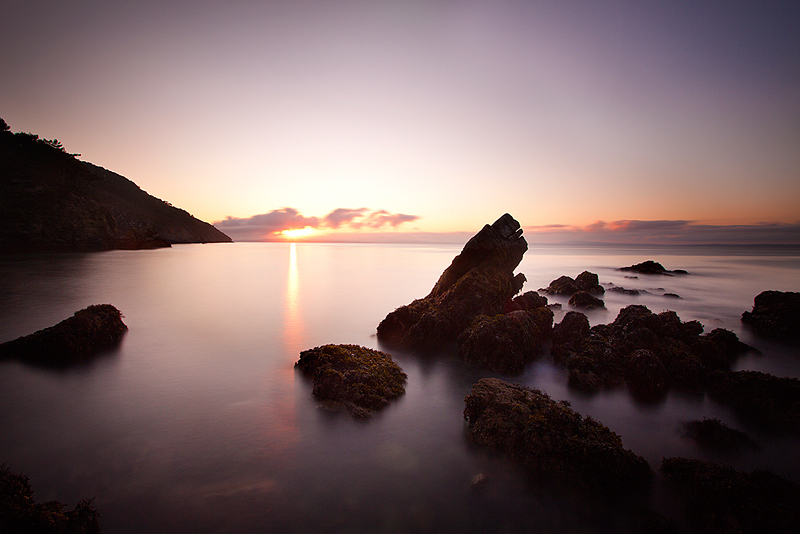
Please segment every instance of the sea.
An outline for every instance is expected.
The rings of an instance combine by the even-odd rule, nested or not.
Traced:
[[[286,243],[182,244],[165,249],[74,254],[0,256],[0,343],[51,326],[90,304],[111,303],[122,311],[129,330],[118,347],[85,364],[65,369],[40,368],[15,361],[0,361],[0,464],[29,476],[38,502],[58,500],[71,507],[82,499],[93,498],[104,533],[209,533],[618,532],[633,530],[627,505],[581,495],[534,480],[510,460],[470,444],[463,415],[464,400],[479,377],[494,376],[542,390],[619,433],[625,447],[646,458],[657,473],[663,457],[701,458],[744,470],[767,469],[800,483],[800,449],[797,438],[763,434],[705,395],[672,392],[659,404],[639,404],[623,388],[587,395],[568,389],[566,373],[545,354],[517,377],[488,373],[449,356],[427,357],[388,351],[408,375],[406,393],[367,421],[321,407],[312,396],[312,384],[293,367],[301,351],[333,342],[380,348],[375,335],[377,324],[393,309],[426,295],[462,245]],[[592,324],[609,323],[626,304],[643,304],[655,312],[674,310],[684,321],[699,320],[707,331],[725,327],[758,350],[737,359],[735,370],[751,369],[786,377],[800,377],[800,349],[754,337],[741,323],[741,313],[752,309],[754,297],[764,290],[800,291],[800,250],[764,247],[568,247],[531,245],[517,270],[528,278],[523,291],[543,288],[560,275],[576,276],[585,269],[598,274],[602,286],[644,290],[637,296],[606,291],[606,309],[587,312]],[[761,448],[738,453],[714,453],[700,448],[681,431],[685,422],[713,417],[750,435]],[[682,498],[658,474],[651,494],[641,497],[649,507],[680,524],[685,520]],[[686,276],[633,275],[617,269],[647,260],[659,261],[668,269],[686,269]],[[565,298],[549,297],[563,306],[554,313],[557,323],[570,308]]]

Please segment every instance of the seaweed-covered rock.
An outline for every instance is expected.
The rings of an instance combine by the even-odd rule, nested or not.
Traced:
[[[377,328],[378,339],[383,345],[399,349],[430,353],[444,350],[455,345],[458,337],[480,315],[494,316],[505,311],[507,303],[518,293],[525,281],[524,275],[512,273],[528,248],[518,222],[509,214],[505,214],[491,225],[487,225],[467,242],[464,248],[440,277],[430,294],[388,314]]]
[[[796,292],[764,291],[755,297],[753,310],[749,312],[745,311],[742,316],[742,322],[750,327],[760,336],[794,342],[800,341],[800,293]]]
[[[679,458],[665,458],[662,462],[661,470],[670,481],[687,492],[686,507],[692,531],[705,534],[754,533],[795,533],[800,522],[800,486],[792,482],[767,471],[740,472],[728,467],[693,459]]]
[[[574,279],[565,275],[553,280],[548,287],[540,290],[548,294],[565,295],[572,295],[580,291],[583,291],[592,294],[603,294],[605,290],[599,283],[598,275],[585,270]]]
[[[478,381],[465,401],[464,419],[468,422],[471,441],[507,455],[520,462],[535,475],[596,491],[611,492],[638,490],[648,487],[652,480],[653,473],[647,461],[624,447],[619,436],[589,416],[585,418],[570,408],[568,403],[554,401],[545,393],[492,378],[485,378]]]
[[[329,344],[301,352],[299,360],[294,364],[313,380],[313,395],[321,400],[331,401],[335,407],[342,406],[348,408],[356,417],[368,417],[371,412],[384,406],[392,399],[404,394],[407,376],[387,353],[355,345],[337,345]]]
[[[745,449],[755,449],[759,448],[758,444],[754,441],[745,433],[729,427],[718,419],[711,419],[705,418],[701,421],[697,420],[688,422],[683,425],[683,436],[692,439],[702,448],[715,451],[730,452],[736,452]]]
[[[567,326],[555,325],[551,352],[555,360],[570,371],[569,385],[587,391],[594,391],[603,386],[610,387],[627,384],[636,396],[656,398],[664,394],[663,387],[678,387],[683,389],[700,390],[704,387],[707,376],[715,370],[728,370],[737,357],[751,348],[740,342],[734,333],[718,328],[707,335],[703,335],[703,325],[696,321],[682,322],[676,313],[670,311],[655,314],[643,305],[632,305],[621,309],[616,319],[610,324],[596,326],[585,332],[588,322],[581,321],[577,315],[566,315],[563,321],[582,325],[584,330],[575,330],[570,336]],[[642,350],[650,351],[633,356]],[[658,359],[660,365],[653,360],[653,356]]]
[[[644,262],[619,269],[621,271],[630,272],[634,272],[642,274],[646,274],[665,275],[670,276],[676,274],[688,274],[688,272],[682,269],[674,270],[668,270],[663,267],[663,265],[652,260],[648,260]]]
[[[528,311],[537,309],[548,305],[548,301],[546,297],[540,295],[534,291],[528,291],[513,298],[511,302],[506,307],[506,313],[519,310]]]
[[[782,378],[756,371],[739,371],[737,372],[719,372],[712,374],[709,380],[709,391],[715,399],[732,407],[736,414],[753,424],[772,431],[795,433],[800,432],[800,378]]]
[[[27,476],[10,472],[9,468],[3,465],[0,469],[0,532],[7,533],[67,534],[71,533],[94,534],[100,532],[98,519],[101,515],[94,509],[92,500],[82,500],[71,510],[65,510],[65,505],[55,500],[36,504],[34,494]]]
[[[110,304],[90,305],[74,313],[72,317],[66,319],[55,325],[0,345],[0,359],[13,358],[40,365],[63,366],[88,360],[99,352],[113,348],[119,343],[128,328],[122,320],[122,313]]]
[[[569,304],[574,307],[586,309],[605,308],[604,301],[596,297],[585,291],[578,291],[572,295],[569,301]]]
[[[553,317],[552,310],[542,307],[529,311],[516,311],[503,315],[497,315],[493,317],[481,316],[458,337],[458,353],[460,358],[490,370],[510,374],[518,374],[524,371],[524,364],[536,358],[540,352],[544,341],[550,337]]]

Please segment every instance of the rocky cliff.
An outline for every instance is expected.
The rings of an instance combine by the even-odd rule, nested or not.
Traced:
[[[60,251],[87,251],[117,249],[157,248],[180,243],[231,242],[230,238],[209,224],[195,218],[188,213],[148,194],[131,181],[117,174],[78,159],[65,151],[57,140],[46,140],[32,134],[10,132],[5,122],[0,119],[0,252]]]

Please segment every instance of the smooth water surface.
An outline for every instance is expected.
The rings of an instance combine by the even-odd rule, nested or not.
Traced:
[[[600,505],[589,506],[531,482],[512,464],[467,444],[462,401],[483,372],[449,358],[421,359],[412,355],[393,354],[408,376],[407,394],[367,422],[321,410],[311,396],[311,386],[293,367],[301,350],[328,343],[353,343],[378,348],[374,328],[390,310],[426,295],[461,246],[240,243],[211,245],[185,245],[153,251],[114,251],[94,254],[9,256],[0,258],[0,343],[51,325],[92,303],[110,303],[121,309],[129,329],[120,347],[87,365],[62,371],[32,367],[16,362],[0,362],[0,461],[30,476],[39,501],[58,499],[72,506],[82,498],[94,496],[105,532],[553,532],[603,532],[625,526],[624,512]],[[683,320],[697,319],[710,329],[726,327],[762,351],[737,361],[737,369],[755,369],[783,376],[800,376],[798,350],[758,340],[742,329],[739,318],[762,290],[800,291],[800,256],[762,252],[568,249],[531,247],[518,269],[529,279],[524,290],[538,289],[564,273],[573,277],[587,269],[600,275],[600,282],[649,291],[637,297],[606,292],[607,310],[589,313],[592,324],[611,322],[621,307],[633,303],[646,304],[652,311],[675,310]],[[800,460],[796,441],[760,434],[736,419],[729,410],[705,398],[673,394],[656,407],[635,404],[623,389],[586,397],[566,389],[566,375],[544,356],[521,376],[505,378],[543,389],[556,399],[569,399],[577,411],[594,417],[621,435],[625,446],[644,456],[656,470],[664,456],[690,456],[728,463],[742,469],[767,468],[800,482]],[[724,457],[709,455],[679,435],[682,422],[717,416],[729,425],[746,431],[762,445],[761,451]],[[628,278],[616,268],[650,259],[691,272],[690,276]],[[656,490],[652,505],[666,514],[675,512]],[[490,480],[479,492],[470,488],[471,479],[483,472]]]

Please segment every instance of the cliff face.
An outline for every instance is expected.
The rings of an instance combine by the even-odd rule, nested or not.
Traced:
[[[231,242],[230,238],[209,224],[194,218],[190,214],[146,193],[129,180],[117,174],[77,159],[64,151],[56,141],[43,140],[31,134],[0,131],[0,251],[11,252],[52,251],[82,251],[165,247],[175,243]]]

